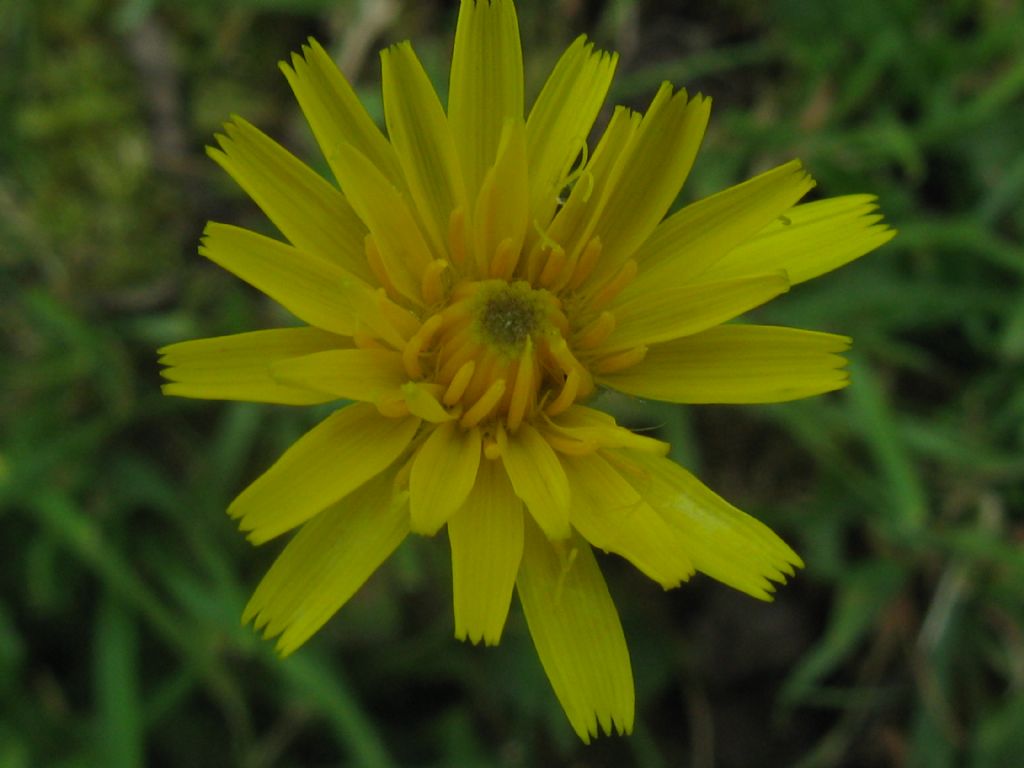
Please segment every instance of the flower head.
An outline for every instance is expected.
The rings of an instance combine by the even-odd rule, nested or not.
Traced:
[[[565,52],[524,120],[522,54],[511,0],[462,0],[445,111],[409,43],[382,52],[385,138],[327,54],[313,41],[282,68],[338,182],[335,187],[240,117],[228,124],[211,156],[246,190],[288,240],[283,242],[228,225],[209,223],[199,252],[281,303],[307,325],[174,344],[162,350],[167,394],[300,405],[351,400],[304,436],[231,504],[229,511],[257,545],[299,528],[257,589],[244,613],[288,654],[300,646],[342,606],[410,532],[432,536],[446,526],[452,550],[455,635],[473,642],[498,643],[514,590],[518,593],[541,663],[580,738],[633,727],[633,690],[627,644],[591,547],[621,555],[666,589],[700,571],[762,600],[802,561],[767,527],[727,503],[666,457],[668,444],[626,430],[585,402],[601,387],[677,403],[755,403],[800,398],[845,387],[845,337],[785,328],[723,323],[886,242],[891,236],[867,195],[797,204],[814,184],[795,161],[666,216],[693,163],[709,116],[710,100],[662,85],[644,114],[617,107],[592,153],[585,144],[610,83],[617,59],[580,38]]]

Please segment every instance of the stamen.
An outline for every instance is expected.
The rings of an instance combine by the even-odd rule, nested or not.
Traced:
[[[446,406],[453,406],[461,399],[472,377],[475,370],[475,362],[472,359],[461,366],[451,381],[443,396],[442,401]]]
[[[547,287],[551,287],[566,265],[567,259],[565,250],[561,246],[557,246],[551,250],[538,280],[539,284]]]
[[[475,256],[477,263],[478,273],[482,275],[488,274],[488,263],[489,253],[484,252],[494,240],[494,234],[497,216],[497,208],[499,201],[494,174],[488,173],[482,184],[478,196],[474,214],[474,226],[477,235],[475,242],[476,249]]]
[[[450,296],[450,301],[455,302],[460,302],[474,295],[479,291],[481,283],[477,282],[466,282],[464,281],[457,284],[452,290]]]
[[[506,420],[509,431],[515,432],[521,423],[534,391],[534,360],[532,339],[527,337],[522,354],[519,360]]]
[[[593,237],[587,244],[577,261],[571,277],[566,287],[571,290],[577,289],[586,279],[592,272],[601,254],[603,246],[599,237]]]
[[[360,349],[385,349],[386,347],[377,339],[364,331],[356,331],[352,336],[354,345]]]
[[[586,367],[580,368],[581,374],[581,379],[578,391],[576,397],[577,400],[582,400],[592,395],[596,388],[592,374]]]
[[[526,260],[526,278],[529,283],[536,284],[538,280],[542,268],[542,264],[546,261],[545,255],[560,246],[552,240],[544,232],[544,239],[534,244],[529,253]]]
[[[480,354],[480,345],[471,339],[471,329],[464,329],[452,340],[446,343],[441,352],[440,358],[443,362],[437,373],[437,379],[442,382],[453,380],[456,374],[466,363],[472,361]]]
[[[647,353],[648,349],[646,346],[638,346],[633,348],[602,359],[593,364],[593,369],[596,373],[603,374],[611,373],[625,369],[637,364],[643,360]]]
[[[457,301],[448,305],[440,314],[443,319],[446,327],[452,327],[461,320],[467,319],[474,313],[468,301]]]
[[[462,400],[465,404],[478,401],[486,394],[488,389],[499,379],[506,378],[506,366],[500,365],[495,355],[488,350],[477,347],[473,355],[476,366],[474,374],[463,395]]]
[[[546,413],[550,416],[554,416],[567,410],[575,401],[580,386],[581,378],[579,370],[574,368],[568,375],[559,394],[546,408]]]
[[[439,304],[444,298],[444,286],[443,275],[450,264],[441,258],[430,262],[424,272],[421,283],[421,292],[425,305],[429,307]]]
[[[505,238],[498,246],[490,266],[490,277],[506,280],[511,278],[515,270],[519,257],[519,252],[514,247],[514,243],[512,238]]]
[[[500,445],[494,436],[488,435],[483,438],[483,452],[486,458],[490,460],[497,460],[501,455],[501,449]]]
[[[395,395],[382,398],[375,403],[378,410],[381,415],[388,418],[401,418],[410,414],[409,408],[405,401],[404,397],[400,395]]]
[[[452,211],[449,222],[449,255],[453,264],[460,268],[465,265],[466,257],[466,212],[461,205]]]
[[[387,270],[375,241],[372,235],[367,234],[364,240],[364,249],[369,267],[380,284],[391,296],[397,298],[399,294]]]
[[[537,250],[543,247],[554,248],[558,246],[557,242],[553,240],[546,230],[542,228],[540,223],[537,219],[533,219],[533,226],[536,233],[539,237],[539,242],[532,247],[530,252],[532,256]]]
[[[473,328],[469,322],[460,323],[456,321],[445,325],[440,342],[438,379],[442,381],[449,382],[461,366],[469,360],[477,357],[480,351],[480,346]]]
[[[419,380],[423,375],[423,370],[419,360],[419,355],[441,327],[443,323],[443,318],[439,313],[430,317],[412,337],[405,346],[402,352],[403,363],[410,378]]]
[[[408,488],[411,473],[411,469],[418,451],[414,450],[398,472],[393,481],[393,485],[396,490]]]
[[[576,338],[576,348],[589,349],[599,346],[613,332],[616,326],[616,319],[613,313],[606,310],[579,331]]]
[[[626,261],[614,277],[602,286],[587,305],[590,310],[600,310],[609,304],[636,276],[638,269],[636,260],[631,259]]]
[[[631,460],[626,458],[619,451],[605,451],[601,454],[607,461],[618,469],[644,480],[649,480],[649,471],[639,464]]]
[[[560,337],[552,343],[548,344],[548,350],[551,357],[559,367],[563,373],[568,374],[572,371],[582,368],[582,364],[576,359],[569,348],[567,343],[563,337]]]
[[[492,383],[484,394],[462,417],[460,421],[460,426],[467,429],[476,426],[491,413],[505,393],[506,383],[504,379],[498,379]]]
[[[545,439],[553,449],[561,453],[572,456],[583,456],[595,453],[599,447],[597,443],[593,441],[583,441],[567,438],[553,434],[545,431],[544,436]]]
[[[551,322],[559,331],[563,337],[569,336],[570,326],[568,319],[561,309],[561,303],[554,295],[549,294],[550,299],[549,304],[548,318]]]

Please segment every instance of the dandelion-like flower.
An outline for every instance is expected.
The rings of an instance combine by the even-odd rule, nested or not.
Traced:
[[[313,41],[282,67],[339,186],[329,183],[245,120],[234,118],[209,154],[245,189],[289,242],[283,242],[225,224],[209,223],[199,252],[285,306],[306,325],[179,343],[162,350],[167,395],[300,405],[351,400],[300,439],[230,505],[229,512],[257,545],[299,528],[256,590],[244,614],[287,654],[298,648],[344,604],[410,532],[432,536],[446,526],[451,545],[455,635],[476,643],[497,644],[515,590],[542,664],[574,729],[585,742],[599,731],[631,731],[635,697],[624,634],[591,547],[623,556],[664,588],[675,587],[698,571],[763,600],[802,563],[797,555],[763,524],[733,507],[665,456],[668,444],[632,433],[584,403],[602,387],[675,403],[762,403],[801,398],[845,387],[845,337],[787,328],[723,323],[886,242],[891,236],[868,195],[797,204],[814,184],[795,160],[665,217],[692,166],[709,116],[710,100],[662,85],[644,114],[618,107],[592,153],[585,144],[611,81],[617,58],[580,38],[562,56],[525,120],[521,50],[515,10],[510,0],[462,0],[446,112],[408,42],[382,52],[385,138],[327,54]]]

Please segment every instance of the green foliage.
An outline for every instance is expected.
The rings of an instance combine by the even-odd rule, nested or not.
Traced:
[[[283,312],[194,254],[205,219],[267,229],[256,208],[202,154],[230,113],[243,114],[326,171],[275,64],[313,33],[351,68],[373,114],[380,116],[375,48],[411,36],[443,89],[456,4],[300,0],[44,1],[0,6],[0,428],[0,766],[544,765],[637,766],[848,765],[1004,766],[1017,763],[1024,742],[1024,247],[1024,9],[995,0],[824,2],[519,2],[531,95],[566,42],[583,30],[623,53],[615,100],[642,107],[663,77],[716,99],[712,127],[680,204],[798,156],[820,183],[813,196],[873,191],[901,235],[877,254],[800,288],[756,315],[763,321],[846,333],[856,338],[853,387],[839,395],[765,408],[670,408],[609,397],[606,405],[633,427],[658,430],[710,485],[786,534],[807,561],[807,570],[765,607],[702,579],[666,595],[611,557],[602,561],[626,623],[638,681],[639,725],[633,738],[578,745],[547,686],[516,611],[498,650],[453,642],[447,552],[443,541],[411,541],[306,649],[283,661],[237,617],[276,549],[250,549],[224,514],[227,501],[323,412],[165,399],[159,393],[154,349],[169,342],[287,323]]]

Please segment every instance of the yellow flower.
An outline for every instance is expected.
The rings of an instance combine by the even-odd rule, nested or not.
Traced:
[[[632,433],[584,403],[601,387],[677,403],[760,403],[805,397],[845,387],[845,337],[786,328],[722,324],[805,281],[874,249],[891,237],[868,195],[797,204],[814,184],[795,160],[665,217],[692,165],[708,121],[710,102],[663,84],[644,115],[618,107],[592,153],[585,146],[617,61],[580,38],[564,53],[525,120],[521,47],[511,0],[463,0],[457,28],[447,114],[408,42],[382,52],[385,138],[324,50],[314,42],[282,66],[339,185],[330,184],[249,123],[235,117],[209,154],[253,197],[288,243],[224,224],[209,223],[199,252],[273,298],[307,325],[174,344],[162,350],[167,395],[303,405],[351,399],[301,439],[233,502],[228,510],[256,545],[299,528],[256,590],[244,614],[287,654],[299,647],[343,605],[410,532],[432,536],[447,525],[452,555],[455,635],[473,642],[498,643],[514,588],[553,689],[579,737],[632,730],[635,697],[622,627],[590,547],[621,555],[664,588],[675,587],[699,571],[762,600],[802,562],[796,554],[764,525],[731,506],[666,457],[668,444]]]

